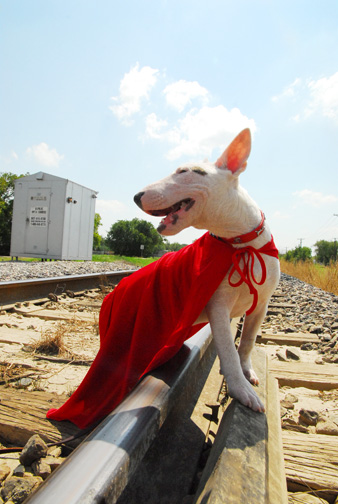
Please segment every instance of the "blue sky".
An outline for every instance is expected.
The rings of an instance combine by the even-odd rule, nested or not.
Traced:
[[[66,178],[99,192],[96,209],[104,221],[99,233],[105,235],[113,223],[121,219],[143,218],[157,224],[158,219],[148,217],[136,208],[132,196],[149,183],[164,177],[185,161],[215,160],[241,128],[250,126],[253,136],[253,145],[247,168],[239,180],[265,213],[281,252],[299,245],[312,247],[317,240],[338,238],[338,155],[338,2],[334,0],[283,0],[23,0],[0,0],[0,171],[22,174],[42,171]],[[172,237],[169,241],[190,242],[202,234],[199,230],[189,230]]]

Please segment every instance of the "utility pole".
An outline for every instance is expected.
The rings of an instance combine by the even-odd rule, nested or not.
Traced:
[[[298,239],[300,242],[300,248],[302,248],[302,243],[304,239],[305,238],[298,238]]]

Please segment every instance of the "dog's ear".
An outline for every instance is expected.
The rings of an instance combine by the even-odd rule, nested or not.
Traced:
[[[240,132],[237,136],[231,143],[220,157],[215,164],[218,168],[224,169],[228,169],[234,174],[239,175],[245,168],[247,163],[246,162],[249,156],[251,148],[251,136],[250,129],[247,128]]]

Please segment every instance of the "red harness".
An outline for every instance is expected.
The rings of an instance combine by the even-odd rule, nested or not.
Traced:
[[[251,307],[246,313],[246,315],[250,315],[256,308],[258,300],[258,294],[257,290],[253,284],[259,285],[263,285],[266,279],[266,269],[265,262],[261,255],[263,253],[273,256],[278,258],[278,252],[275,247],[272,239],[269,243],[259,249],[249,246],[237,249],[232,253],[232,261],[233,265],[230,271],[228,280],[230,286],[237,287],[244,283],[248,285],[250,292],[253,296],[253,302]],[[245,234],[231,238],[227,238],[215,237],[226,244],[236,244],[247,243],[253,240],[262,234],[265,229],[265,214],[261,211],[261,220],[258,226],[253,230]],[[261,266],[262,271],[261,280],[257,281],[253,273],[255,255]],[[235,272],[239,273],[240,279],[236,282],[232,282],[232,278]],[[241,269],[240,262],[241,258],[243,261],[243,265]]]
[[[229,273],[228,281],[230,286],[235,287],[240,286],[243,282],[248,285],[250,292],[253,296],[253,302],[251,308],[246,313],[246,315],[250,315],[256,308],[258,300],[258,294],[257,290],[253,284],[259,285],[263,285],[266,279],[266,269],[265,262],[261,255],[262,253],[274,257],[278,259],[278,252],[272,237],[271,241],[259,249],[255,249],[254,247],[248,246],[235,250],[232,255],[232,267]],[[253,272],[255,256],[257,258],[261,266],[262,271],[261,280],[257,281]],[[239,273],[240,279],[236,282],[231,281],[235,272]],[[240,261],[243,260],[243,264],[241,269]],[[215,237],[221,241],[226,242],[225,240]]]

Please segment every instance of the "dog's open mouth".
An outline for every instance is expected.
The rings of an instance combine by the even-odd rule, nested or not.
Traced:
[[[161,220],[159,227],[156,229],[160,232],[166,228],[168,224],[176,224],[179,218],[179,214],[183,212],[181,211],[188,212],[192,208],[196,201],[190,198],[186,198],[165,209],[149,211],[149,213],[154,216],[165,216],[165,218]]]
[[[187,211],[194,205],[195,201],[190,198],[187,198],[176,203],[170,207],[164,209],[148,211],[151,215],[156,216],[167,216],[171,214],[175,213],[184,208],[186,212]]]

